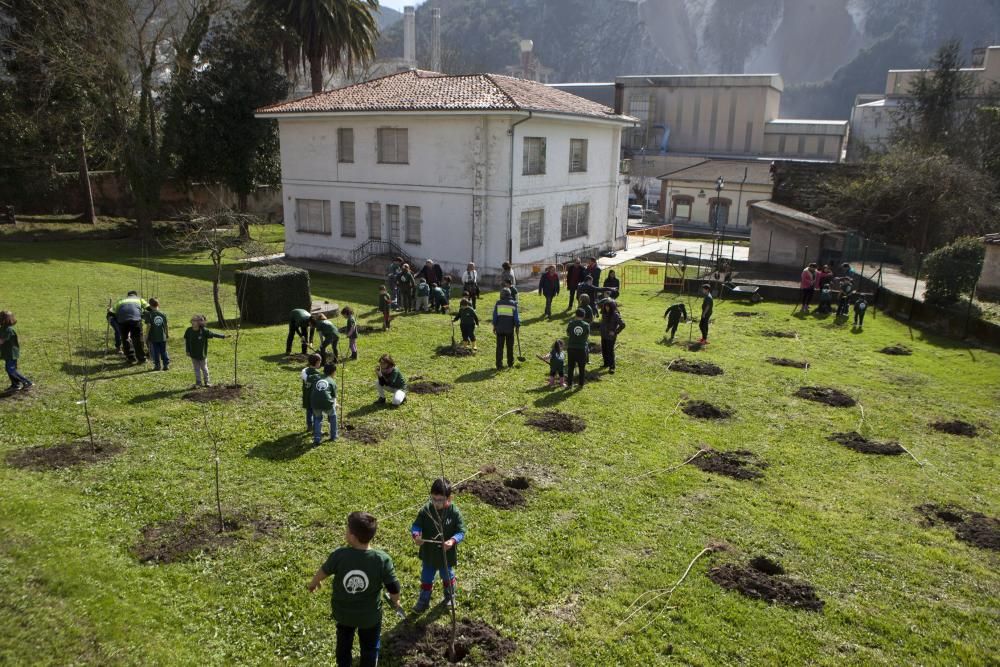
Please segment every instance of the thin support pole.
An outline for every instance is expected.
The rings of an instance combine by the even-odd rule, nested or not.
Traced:
[[[769,239],[768,244],[767,255],[765,264],[769,264],[770,255],[773,236],[773,230],[771,230],[769,234]]]
[[[978,284],[978,278],[976,282],[973,286],[969,295],[969,300],[966,315],[963,334],[963,339],[967,338],[969,333],[969,324],[970,324],[974,298]]]
[[[919,277],[922,266],[923,254],[918,256],[918,264],[914,280],[909,313],[909,319],[912,323],[915,303],[915,297],[917,289]]]

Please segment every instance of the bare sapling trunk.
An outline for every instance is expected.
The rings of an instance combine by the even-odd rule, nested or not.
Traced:
[[[85,223],[92,224],[96,223],[96,214],[93,197],[92,187],[90,182],[85,140],[85,132],[81,122],[79,133],[79,151],[78,155],[79,163],[79,174],[83,204],[83,218]]]
[[[205,424],[205,430],[212,442],[214,462],[214,471],[215,493],[216,505],[219,527],[219,533],[225,532],[224,521],[221,503],[220,482],[220,461],[218,449],[218,442],[210,430],[208,417],[207,408],[203,406],[203,416]]]
[[[213,251],[211,255],[215,271],[213,278],[212,288],[214,305],[219,324],[225,328],[226,323],[220,299],[220,287],[222,275],[222,253]]]
[[[452,603],[450,607],[451,630],[450,643],[450,659],[456,659],[456,654],[457,623],[455,597],[456,593],[455,587],[452,587]],[[433,434],[438,454],[441,478],[446,480],[443,452],[443,446],[439,440],[436,428],[436,422],[433,411],[433,407],[431,405],[430,412]],[[445,546],[447,539],[445,536],[443,518],[435,506],[434,509],[437,516],[437,527],[441,536],[441,542],[442,556],[444,560],[444,571],[448,572],[447,550]]]
[[[92,422],[89,412],[89,366],[85,355],[86,349],[86,342],[84,330],[82,323],[81,294],[80,287],[78,286],[77,306],[79,337],[79,348],[82,373],[81,392],[82,403],[88,430],[88,437],[93,455],[97,453]],[[70,302],[72,308],[72,298]]]

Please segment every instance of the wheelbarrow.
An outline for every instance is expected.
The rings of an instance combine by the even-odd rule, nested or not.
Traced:
[[[737,285],[730,283],[723,284],[733,298],[749,300],[752,304],[759,304],[763,299],[761,292],[761,286],[752,284],[741,284]]]

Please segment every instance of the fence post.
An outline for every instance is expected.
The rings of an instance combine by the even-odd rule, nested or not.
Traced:
[[[867,244],[868,239],[862,236],[861,259],[860,277],[859,284],[859,288],[863,287],[864,273],[865,264],[866,258],[866,254],[868,243]]]
[[[914,279],[913,292],[912,290],[909,319],[912,323],[915,301],[915,295],[917,290],[919,277],[922,266],[923,254],[920,254],[918,258],[918,263]]]

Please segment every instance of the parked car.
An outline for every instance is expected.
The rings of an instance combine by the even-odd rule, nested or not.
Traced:
[[[630,206],[629,204],[627,218],[643,218],[643,210],[642,205],[634,204]]]
[[[661,224],[664,222],[664,216],[657,211],[652,209],[646,209],[641,216],[644,223]]]

